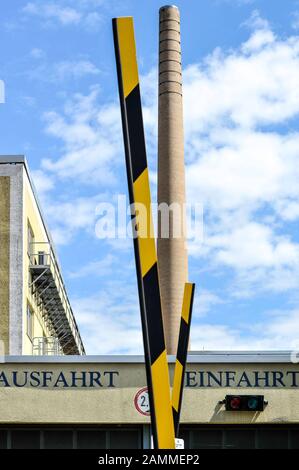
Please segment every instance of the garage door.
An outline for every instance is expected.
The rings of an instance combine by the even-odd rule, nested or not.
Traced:
[[[185,441],[185,448],[194,449],[299,449],[299,426],[280,425],[270,426],[255,425],[245,426],[238,425],[230,426],[224,426],[211,425],[207,426],[193,426],[191,427],[181,426],[181,436]]]

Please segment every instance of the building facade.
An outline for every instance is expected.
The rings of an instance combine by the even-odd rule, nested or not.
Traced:
[[[143,356],[104,356],[14,357],[10,356],[0,366],[0,448],[70,448],[119,449],[150,448],[151,444],[146,387],[145,367]],[[290,352],[226,352],[199,352],[189,355],[186,369],[180,433],[185,442],[185,448],[195,449],[240,448],[299,448],[299,365],[292,361]],[[262,396],[266,403],[263,411],[227,411],[223,402],[226,395],[247,396]],[[169,356],[171,382],[172,383],[175,357]]]
[[[26,160],[23,156],[0,156],[0,317],[0,336],[5,354],[21,355],[42,354],[49,355],[72,354],[84,354],[84,348],[74,316],[67,295],[53,243],[46,225],[33,185]]]

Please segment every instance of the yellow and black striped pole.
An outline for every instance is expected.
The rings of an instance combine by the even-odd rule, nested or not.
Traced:
[[[179,425],[184,383],[184,376],[188,349],[193,303],[195,287],[195,283],[185,283],[184,293],[179,336],[173,383],[172,398],[173,419],[174,421],[175,436],[178,437],[179,429]]]
[[[144,134],[140,93],[133,22],[133,17],[113,18],[113,29],[119,92],[120,99],[129,193],[130,202],[134,208],[132,216],[133,231],[138,235],[134,237],[134,247],[143,335],[147,380],[148,385],[154,448],[175,448],[174,429],[171,402],[169,375],[163,327],[155,241],[153,234],[153,228],[149,179]],[[146,216],[141,217],[141,211],[137,208],[140,204],[145,210]]]

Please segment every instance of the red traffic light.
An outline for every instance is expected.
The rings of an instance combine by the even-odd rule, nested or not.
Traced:
[[[229,404],[231,408],[236,410],[239,409],[240,409],[241,403],[241,398],[239,397],[232,397]]]

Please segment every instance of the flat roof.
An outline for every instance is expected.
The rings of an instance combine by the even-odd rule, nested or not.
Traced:
[[[26,160],[24,155],[0,155],[0,164],[15,163],[26,163]]]
[[[189,352],[187,361],[189,364],[196,363],[200,363],[204,364],[209,363],[292,363],[291,356],[293,351],[208,351],[198,352]],[[83,363],[87,364],[91,363],[95,364],[114,363],[132,364],[137,363],[144,363],[144,355],[90,355],[78,356],[70,355],[68,356],[5,356],[3,363],[44,363]],[[168,363],[174,363],[176,359],[175,356],[168,356]]]

